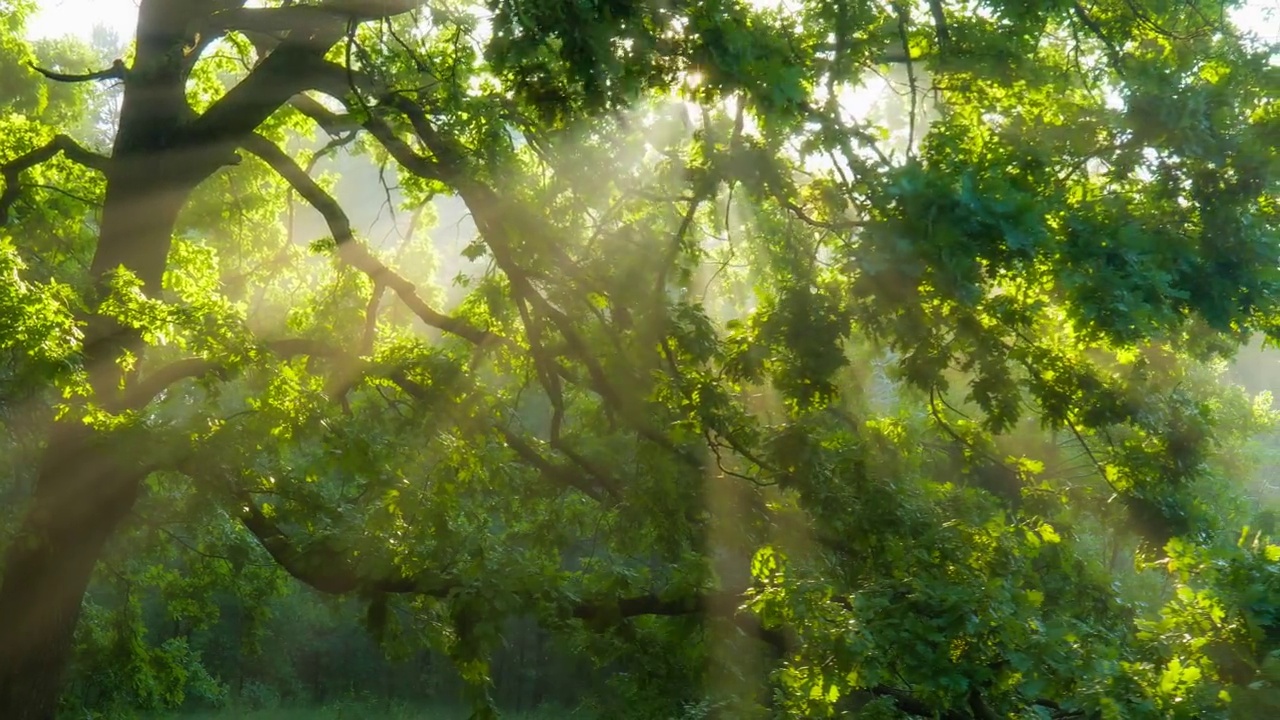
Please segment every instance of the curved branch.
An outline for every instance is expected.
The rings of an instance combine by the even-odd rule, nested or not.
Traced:
[[[421,320],[431,326],[469,341],[479,348],[492,344],[510,342],[505,338],[434,310],[422,299],[413,283],[390,269],[365,248],[355,237],[348,218],[338,202],[322,188],[290,157],[272,142],[254,134],[242,146],[268,164],[323,216],[337,245],[339,258],[366,274],[379,286],[390,288]],[[580,491],[598,501],[617,501],[621,496],[621,488],[605,474],[588,470],[593,478],[583,478],[571,469],[553,464],[520,438],[504,428],[498,428],[510,448],[547,478]],[[557,449],[581,466],[587,463],[557,443]],[[402,377],[396,383],[412,397],[416,392]]]
[[[290,36],[313,33],[343,32],[349,23],[361,23],[389,18],[416,10],[425,4],[425,0],[332,0],[316,4],[298,5],[269,8],[255,8],[239,7],[226,9],[211,14],[205,24],[208,29],[218,32],[233,31],[266,34],[286,33]]]
[[[464,587],[463,583],[438,572],[407,574],[369,575],[360,569],[353,553],[321,540],[302,546],[292,539],[248,497],[244,497],[240,520],[273,559],[292,577],[321,592],[338,595],[360,592],[365,593],[414,594],[445,598],[453,591]],[[743,630],[778,648],[784,648],[787,642],[783,633],[762,628],[754,617],[739,613],[744,594],[733,592],[711,592],[671,598],[656,593],[618,598],[601,598],[578,601],[569,608],[569,616],[590,623],[605,623],[643,616],[669,617],[701,615],[731,618]]]
[[[360,568],[354,553],[322,539],[303,545],[294,540],[245,493],[240,493],[243,504],[239,519],[273,559],[291,576],[316,590],[328,594],[341,595],[355,592],[423,595],[444,598],[452,591],[463,587],[463,583],[438,572],[427,571],[411,574],[402,574],[395,570],[383,575],[371,574]],[[743,599],[742,593],[708,593],[668,599],[655,593],[621,598],[584,600],[573,604],[569,610],[570,617],[586,621],[603,621],[643,616],[677,616],[697,614],[736,615]]]
[[[28,66],[48,79],[59,82],[69,83],[86,82],[106,80],[124,80],[126,72],[123,60],[115,59],[109,68],[99,71],[80,74],[70,74],[45,69],[38,66],[33,62],[28,62]]]
[[[183,380],[201,377],[222,369],[223,365],[204,358],[185,358],[165,365],[146,375],[136,384],[126,390],[120,404],[123,410],[139,410],[145,407],[173,385]]]
[[[382,101],[363,125],[404,169],[426,179],[445,182],[463,199],[499,265],[517,291],[551,321],[561,333],[573,354],[586,367],[589,378],[587,385],[613,409],[622,411],[627,423],[644,438],[673,453],[684,464],[701,470],[702,459],[678,446],[648,421],[643,409],[625,400],[624,396],[589,350],[569,318],[532,287],[529,278],[514,261],[515,251],[509,236],[518,229],[546,236],[549,232],[543,220],[528,212],[504,202],[492,188],[468,176],[464,154],[435,130],[423,109],[404,95],[383,94]],[[468,326],[470,333],[482,333],[482,337],[468,336],[452,328],[457,321],[425,307],[412,284],[391,272],[357,243],[344,243],[342,237],[350,237],[350,225],[337,203],[298,168],[296,163],[271,142],[249,138],[245,148],[261,156],[288,180],[303,197],[316,199],[341,248],[349,248],[347,260],[397,292],[409,306],[425,312],[424,322],[475,342],[504,342],[503,338]],[[307,72],[312,88],[338,99],[357,91],[378,94],[378,89],[370,78],[325,60],[313,61]],[[404,116],[432,157],[425,157],[414,151],[378,113],[383,108],[393,109]],[[319,103],[303,103],[302,112],[315,111]],[[326,111],[316,115],[327,120],[338,116]],[[566,268],[573,264],[562,255]],[[560,375],[569,379],[561,368]],[[554,250],[557,244],[547,243]]]
[[[353,75],[344,68],[324,60],[324,56],[356,23],[389,18],[415,10],[424,4],[423,0],[334,0],[317,5],[270,8],[232,8],[211,15],[207,35],[241,28],[255,37],[272,34],[261,30],[280,29],[288,33],[277,45],[267,42],[258,44],[260,52],[271,48],[249,74],[187,127],[184,140],[198,146],[216,147],[221,144],[238,144],[280,107],[306,90],[323,88],[339,97],[346,96]]]
[[[144,376],[139,382],[126,389],[119,403],[119,410],[141,410],[175,384],[183,380],[196,378],[225,370],[225,365],[205,358],[184,358],[160,367]],[[340,357],[345,355],[342,351],[315,341],[300,338],[267,341],[263,347],[279,356],[285,358],[307,355],[321,357]]]
[[[4,180],[4,189],[0,194],[0,228],[8,223],[10,209],[21,192],[20,174],[61,154],[83,166],[105,173],[110,163],[110,158],[92,152],[80,145],[68,135],[59,134],[43,145],[33,149],[7,162],[0,166],[0,175]]]
[[[337,245],[339,258],[369,276],[371,280],[390,289],[426,324],[479,345],[488,345],[500,340],[495,334],[472,325],[463,320],[441,313],[430,306],[421,296],[412,282],[390,269],[356,239],[348,217],[337,201],[322,188],[286,153],[271,141],[252,133],[241,143],[244,148],[261,159],[281,176],[304,199],[323,216]]]
[[[361,128],[361,124],[352,117],[334,112],[314,98],[304,94],[298,94],[289,100],[289,105],[309,118],[314,122],[331,137],[342,135]]]
[[[569,317],[534,288],[529,276],[516,261],[517,250],[513,238],[517,232],[549,238],[552,232],[545,220],[523,207],[503,200],[493,188],[469,176],[463,152],[434,129],[424,110],[402,94],[383,98],[384,105],[401,113],[409,122],[418,138],[432,155],[430,160],[412,151],[386,124],[376,120],[365,125],[405,169],[422,177],[447,183],[467,205],[479,231],[499,267],[507,276],[514,291],[532,305],[557,328],[573,356],[585,366],[588,375],[587,386],[598,395],[610,409],[620,412],[627,424],[644,438],[670,452],[686,466],[702,469],[702,459],[674,442],[650,422],[644,408],[631,401],[589,349],[583,337]],[[568,272],[573,262],[561,253],[558,257]],[[558,243],[550,241],[543,244],[553,252],[558,252]]]
[[[358,591],[401,594],[408,593],[438,597],[445,596],[460,584],[431,573],[377,577],[367,576],[361,572],[352,554],[325,542],[313,543],[306,547],[299,546],[249,498],[245,497],[240,520],[277,564],[291,576],[316,590],[328,594],[341,595]]]

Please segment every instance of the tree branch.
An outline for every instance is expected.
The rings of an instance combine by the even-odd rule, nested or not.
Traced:
[[[354,236],[348,218],[338,202],[320,187],[304,170],[275,144],[255,134],[244,143],[245,148],[256,155],[274,169],[326,219],[342,259],[365,273],[377,283],[390,287],[422,320],[430,325],[467,339],[479,346],[498,340],[496,336],[433,310],[421,299],[412,283],[390,270],[360,244]],[[547,478],[580,491],[598,501],[619,499],[622,491],[605,478],[595,477],[596,484],[588,482],[573,470],[551,463],[520,438],[504,428],[498,428],[510,448]],[[389,132],[390,128],[381,123],[375,123]],[[416,394],[402,385],[411,396]],[[413,153],[404,145],[403,150]]]
[[[909,27],[911,23],[910,6],[901,0],[897,0],[893,5],[898,17],[898,33],[904,55],[907,59],[905,65],[910,96],[908,126],[908,134],[905,153],[910,159],[915,145],[918,97],[918,87],[914,64],[910,58]],[[931,6],[937,26],[937,36],[939,47],[945,49],[949,43],[943,12],[939,0],[931,0]]]
[[[436,572],[403,574],[393,571],[386,575],[370,574],[360,568],[352,552],[320,538],[303,546],[293,539],[244,492],[240,492],[241,509],[240,520],[278,565],[292,577],[321,592],[338,595],[360,592],[425,595],[445,598],[452,590],[463,588],[463,583]],[[695,614],[738,615],[742,594],[722,592],[693,595],[682,598],[666,598],[653,594],[611,599],[584,600],[573,604],[569,609],[570,616],[583,621],[618,620],[641,616],[678,616]],[[184,471],[197,477],[206,475],[188,466]],[[781,636],[772,637],[766,632],[766,641],[781,640]]]
[[[300,93],[289,100],[290,105],[313,121],[330,136],[339,136],[361,128],[360,123],[349,116],[336,113],[330,110],[314,98]]]
[[[147,374],[137,383],[126,389],[119,403],[119,410],[138,410],[145,407],[173,385],[183,380],[201,377],[224,369],[224,365],[205,358],[186,358],[169,363]],[[286,358],[306,355],[326,357],[337,357],[345,355],[339,350],[315,341],[300,338],[268,341],[262,346],[281,357]]]
[[[310,118],[331,135],[359,127],[366,129],[402,167],[424,178],[446,181],[445,173],[453,166],[419,154],[381,117],[370,117],[361,124],[349,116],[334,113],[313,98],[303,95],[299,95],[291,99],[290,104]],[[308,70],[310,88],[339,100],[344,100],[353,92],[358,91],[376,94],[381,90],[372,80],[362,74],[351,72],[337,64],[322,60],[315,63]],[[427,131],[430,138],[434,133],[420,113],[407,116],[417,132]],[[387,103],[403,113],[407,110],[412,113],[413,108],[406,98],[392,96]]]
[[[352,23],[391,17],[421,7],[423,0],[336,0],[317,6],[298,6],[270,9],[232,9],[213,14],[228,19],[250,13],[292,13],[299,19],[298,10],[313,18],[317,12],[330,18],[311,27],[290,27],[288,36],[266,55],[246,77],[184,129],[185,143],[199,147],[216,147],[220,145],[237,145],[280,107],[305,90],[315,88],[317,83],[332,85],[331,64],[323,60],[325,53],[346,34]]]
[[[286,33],[291,37],[303,34],[329,33],[336,29],[343,33],[349,23],[360,23],[385,19],[416,10],[425,4],[425,0],[334,0],[314,5],[298,5],[270,8],[231,8],[211,14],[205,24],[208,29],[217,32],[235,31],[268,34]]]
[[[1081,3],[1077,0],[1072,3],[1072,12],[1080,21],[1103,45],[1113,68],[1117,74],[1124,76],[1122,56],[1117,46],[1106,34],[1099,23],[1092,17]]]
[[[945,16],[942,0],[929,0],[929,7],[935,27],[936,37],[939,49],[945,51],[949,49],[950,43],[950,35]],[[909,52],[908,47],[904,44],[904,53]]]
[[[956,710],[940,710],[914,696],[910,692],[886,686],[875,686],[865,691],[876,697],[887,697],[892,699],[897,709],[909,715],[944,720],[973,720],[967,712]]]
[[[629,426],[647,440],[670,452],[689,467],[702,469],[702,459],[678,446],[650,422],[643,407],[631,402],[590,350],[581,334],[566,314],[543,297],[532,285],[529,276],[516,261],[516,250],[511,238],[516,231],[542,239],[545,247],[556,253],[559,247],[550,237],[552,231],[544,219],[520,206],[504,201],[493,188],[469,176],[463,152],[434,129],[423,109],[403,95],[387,95],[382,102],[403,115],[432,156],[429,160],[414,152],[384,123],[375,121],[365,125],[405,169],[426,178],[445,182],[463,199],[498,266],[508,278],[514,291],[535,306],[559,331],[573,356],[585,367],[589,378],[587,384],[612,410],[620,412]],[[572,260],[562,254],[557,259],[572,268]]]
[[[337,245],[339,258],[368,275],[373,281],[391,289],[424,323],[482,346],[491,344],[499,340],[497,335],[454,317],[438,312],[423,300],[414,284],[385,265],[356,239],[347,216],[337,201],[322,188],[290,157],[273,142],[255,134],[251,134],[241,142],[244,148],[258,157],[275,170],[304,199],[323,216]]]
[[[124,80],[126,72],[123,60],[117,58],[108,69],[81,74],[71,74],[48,70],[38,66],[33,62],[28,62],[29,67],[49,79],[57,82],[72,83],[106,80]]]
[[[245,494],[240,519],[273,559],[292,577],[321,592],[338,595],[356,592],[424,595],[443,598],[464,585],[439,573],[394,574],[381,577],[363,574],[351,553],[322,540],[300,547]],[[739,627],[776,647],[785,647],[786,640],[781,633],[762,629],[754,618],[739,613],[743,594],[732,592],[713,592],[673,598],[652,594],[617,598],[582,600],[569,607],[570,617],[589,622],[620,620],[643,616],[685,616],[698,614],[732,618]]]
[[[183,380],[201,377],[221,369],[223,365],[204,358],[186,358],[169,363],[146,375],[137,383],[127,389],[120,403],[121,409],[128,410],[139,410],[145,407],[173,385]]]
[[[340,257],[370,277],[374,282],[391,288],[417,316],[429,325],[463,338],[478,346],[506,341],[498,336],[436,311],[424,302],[411,282],[389,269],[354,238],[348,218],[338,202],[320,187],[289,157],[272,142],[255,135],[244,147],[262,159],[275,170],[326,219],[339,250]],[[621,490],[606,477],[594,473],[597,485],[586,482],[570,469],[554,465],[521,439],[505,428],[498,428],[510,448],[545,476],[563,485],[573,487],[599,502],[608,499],[616,501],[621,497]],[[411,395],[416,394],[402,386]]]
[[[570,468],[553,464],[539,453],[525,441],[506,428],[498,427],[498,431],[503,437],[507,445],[526,462],[536,469],[545,477],[552,480],[558,484],[574,488],[598,502],[607,502],[616,503],[621,497],[621,490],[605,478],[594,477],[596,484],[590,483],[578,473]]]
[[[0,194],[0,227],[6,226],[9,219],[9,211],[21,192],[20,174],[61,154],[82,165],[105,173],[110,163],[110,158],[92,152],[83,147],[67,135],[59,134],[43,145],[33,149],[7,162],[0,166],[0,175],[4,180],[4,189]]]
[[[644,410],[626,401],[601,365],[589,352],[581,335],[562,311],[552,305],[530,285],[530,279],[514,261],[514,251],[508,237],[515,227],[546,238],[548,232],[544,221],[504,202],[492,188],[468,176],[463,153],[435,130],[422,109],[406,96],[383,93],[382,102],[363,125],[404,169],[421,177],[446,183],[463,199],[500,267],[510,280],[514,289],[547,316],[561,333],[575,356],[586,367],[589,377],[588,386],[613,409],[621,411],[630,426],[646,439],[670,451],[688,466],[701,469],[701,459],[676,445],[644,417]],[[308,71],[312,88],[336,98],[345,98],[355,91],[379,94],[379,89],[371,79],[324,60],[317,60]],[[394,109],[407,119],[416,134],[431,154],[430,158],[417,154],[377,112],[384,107]],[[349,234],[349,226],[336,203],[323,192],[308,191],[317,198],[325,197],[339,213],[331,213],[336,222],[332,226]],[[276,147],[273,160],[267,161],[278,169],[297,165]],[[301,183],[315,185],[304,173],[290,173],[285,179],[295,178]],[[378,263],[370,266],[367,272],[388,272]],[[316,114],[325,119],[339,116],[326,112]],[[394,284],[383,276],[386,285],[399,292]],[[354,250],[376,262],[364,249]],[[401,278],[409,291],[414,288]],[[567,264],[571,264],[568,258],[560,257]],[[547,243],[555,251],[556,243]],[[308,108],[315,111],[316,103]]]
[[[401,575],[382,577],[365,576],[359,569],[351,553],[326,542],[315,542],[304,548],[296,545],[276,523],[266,516],[254,501],[245,495],[240,521],[257,539],[273,560],[292,577],[325,594],[343,595],[357,591],[404,594],[409,593],[443,598],[459,584],[434,574],[422,573],[413,576]]]
[[[282,43],[253,69],[250,74],[187,126],[184,132],[187,143],[197,146],[235,145],[261,125],[276,110],[308,87],[305,70],[312,60],[319,58],[341,37],[341,33],[318,40],[288,40]]]
[[[258,135],[252,135],[242,146],[270,166],[325,218],[338,249],[339,257],[371,278],[375,283],[392,289],[409,308],[428,325],[470,341],[478,347],[507,341],[499,336],[434,310],[421,298],[412,282],[388,268],[362,245],[355,237],[348,218],[338,202],[322,188],[290,157],[272,142]],[[621,489],[606,476],[592,472],[594,483],[588,482],[571,469],[553,464],[520,438],[504,428],[498,428],[510,448],[547,478],[580,491],[598,501],[617,501],[621,496]],[[410,395],[416,394],[412,389],[401,386]],[[583,463],[571,455],[575,462]]]

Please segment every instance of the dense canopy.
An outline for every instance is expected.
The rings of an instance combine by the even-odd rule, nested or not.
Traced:
[[[605,717],[1124,718],[1271,717],[1280,704],[1280,556],[1265,484],[1274,410],[1233,382],[1230,361],[1245,343],[1280,338],[1280,73],[1274,37],[1231,21],[1237,3],[1206,0],[575,0],[140,0],[136,37],[26,41],[32,0],[0,0],[0,419],[5,467],[0,479],[0,718],[168,709],[229,690],[191,634],[217,623],[219,607],[259,608],[300,586],[362,604],[368,633],[392,656],[430,647],[451,661],[478,717],[500,712],[493,667],[516,621],[531,624],[584,666],[584,702]]]

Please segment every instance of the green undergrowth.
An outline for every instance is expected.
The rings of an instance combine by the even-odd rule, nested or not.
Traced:
[[[465,707],[444,705],[430,706],[394,706],[389,708],[384,704],[337,703],[323,706],[250,710],[233,708],[215,711],[177,713],[153,716],[147,720],[260,720],[464,720],[471,716],[471,710]],[[503,720],[594,720],[593,716],[584,711],[547,706],[535,710],[502,713]]]

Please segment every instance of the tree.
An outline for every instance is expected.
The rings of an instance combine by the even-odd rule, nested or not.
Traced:
[[[195,187],[234,158],[234,148],[292,96],[309,88],[301,66],[321,59],[356,17],[351,11],[287,8],[256,11],[240,9],[236,3],[151,2],[140,8],[139,31],[132,62],[92,76],[54,78],[63,80],[116,78],[125,82],[121,112],[109,162],[81,151],[61,135],[8,167],[11,171],[61,152],[104,171],[107,179],[97,244],[89,272],[91,285],[80,355],[89,385],[104,411],[118,412],[145,404],[146,385],[122,392],[120,358],[140,351],[140,334],[98,310],[112,273],[123,267],[152,295],[160,290],[177,216]],[[142,479],[152,470],[121,457],[77,413],[53,425],[30,508],[7,554],[0,608],[9,619],[0,642],[5,648],[0,674],[0,709],[17,718],[48,716],[53,712],[57,680],[64,665],[81,599],[98,553],[136,500]],[[282,13],[306,19],[261,62],[251,79],[196,116],[186,98],[186,82],[204,47],[242,23],[263,17],[268,24]],[[374,18],[410,10],[412,4],[372,4]],[[18,190],[11,180],[5,191]]]
[[[13,388],[30,387],[21,407],[48,424],[29,498],[6,548],[0,603],[0,716],[51,718],[85,590],[107,544],[155,497],[199,497],[240,524],[279,567],[321,592],[367,597],[375,627],[386,624],[388,596],[442,620],[442,641],[467,679],[484,688],[486,650],[502,617],[532,609],[549,627],[592,629],[596,650],[689,685],[699,651],[671,628],[703,616],[722,637],[769,646],[776,697],[741,698],[803,717],[866,704],[924,716],[1165,717],[1215,708],[1227,677],[1206,653],[1148,630],[1089,558],[1090,542],[1186,568],[1199,553],[1228,552],[1245,568],[1274,563],[1270,544],[1224,549],[1234,516],[1218,521],[1232,449],[1267,417],[1204,368],[1253,334],[1276,331],[1277,68],[1268,49],[1227,23],[1220,3],[1074,2],[742,4],[493,2],[481,8],[400,0],[282,2],[249,9],[235,0],[142,0],[133,54],[96,73],[35,68],[51,83],[119,81],[124,93],[109,155],[92,152],[62,132],[66,118],[22,114],[48,91],[17,72],[0,207],[8,288],[0,297]],[[478,232],[467,254],[489,264],[453,313],[440,311],[419,288],[425,257],[396,256],[358,236],[341,204],[295,155],[315,156],[351,145],[394,170],[410,207],[447,193],[464,201]],[[37,175],[102,197],[93,236],[41,266],[36,249],[84,211],[22,205]],[[327,263],[306,266],[273,220],[290,193],[321,213],[330,237],[313,248]],[[848,106],[868,72],[891,69],[905,91],[895,129],[875,127]],[[886,413],[863,370],[876,358],[890,362],[898,408]],[[256,236],[235,232],[228,207],[250,195]],[[1275,649],[1268,636],[1222,633],[1256,659]],[[1241,627],[1264,627],[1251,599],[1221,610]],[[1164,615],[1170,628],[1200,617],[1178,605]],[[11,26],[0,51],[28,60]],[[318,128],[332,139],[318,151],[298,149]],[[1247,590],[1202,573],[1184,580]],[[673,646],[665,661],[636,651]],[[1082,642],[1104,659],[1086,665]],[[306,298],[290,308],[288,283]],[[90,247],[87,272],[73,264]]]

